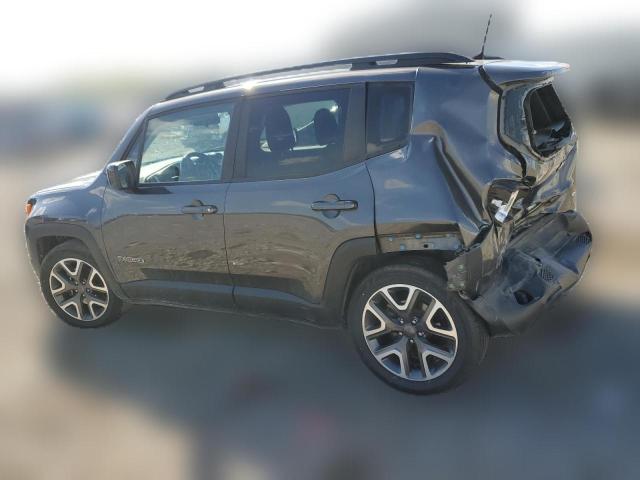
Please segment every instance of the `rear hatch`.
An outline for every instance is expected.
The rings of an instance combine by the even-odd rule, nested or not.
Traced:
[[[478,282],[465,292],[470,299],[470,305],[486,322],[493,335],[511,334],[523,331],[547,304],[570,289],[581,277],[591,250],[591,234],[585,220],[576,212],[575,183],[575,169],[577,138],[570,119],[553,85],[554,75],[567,70],[569,65],[557,63],[498,61],[483,63],[484,78],[500,96],[499,117],[499,135],[501,143],[521,161],[522,179],[495,179],[488,191],[488,212],[493,218],[495,235],[486,235],[478,247],[446,264],[449,281],[453,285],[475,264],[482,264]]]
[[[533,213],[545,213],[575,209],[575,155],[577,147],[577,137],[570,119],[553,85],[554,76],[568,70],[569,66],[563,63],[546,62],[491,61],[481,67],[485,74],[485,78],[500,95],[500,113],[499,132],[501,142],[521,161],[523,182],[519,185],[505,185],[498,183],[491,189],[489,201],[493,216],[500,224],[514,218],[516,225]]]

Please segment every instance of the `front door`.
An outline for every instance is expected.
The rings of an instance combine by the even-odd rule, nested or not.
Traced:
[[[374,236],[374,204],[372,186],[365,164],[357,161],[364,159],[363,125],[363,87],[358,85],[265,96],[247,100],[247,113],[243,122],[236,174],[228,192],[225,213],[225,226],[230,270],[235,286],[234,296],[239,308],[304,316],[313,305],[321,303],[328,270],[334,253],[339,246],[350,239]],[[286,303],[293,308],[287,311]]]
[[[223,217],[225,210],[225,197],[232,168],[235,127],[234,104],[228,102],[188,108],[152,116],[147,120],[128,156],[137,161],[139,176],[136,188],[131,191],[118,191],[108,188],[104,195],[103,237],[109,260],[125,293],[135,300],[198,306],[233,307],[232,287],[225,250]]]

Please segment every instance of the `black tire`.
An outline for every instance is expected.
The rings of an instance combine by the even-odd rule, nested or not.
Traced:
[[[460,385],[478,366],[484,358],[488,343],[488,334],[481,320],[476,316],[456,293],[446,290],[446,283],[442,278],[420,267],[409,265],[392,265],[377,270],[371,273],[359,284],[349,302],[347,321],[349,330],[358,352],[367,367],[380,378],[397,389],[416,394],[430,394],[444,391]],[[444,306],[449,314],[457,332],[457,347],[454,358],[443,373],[431,379],[417,380],[405,378],[394,373],[381,364],[372,352],[365,338],[363,327],[363,313],[369,299],[380,289],[395,284],[403,284],[417,287],[427,292]],[[411,342],[417,343],[419,339],[413,336]],[[397,333],[406,337],[412,333],[407,334]]]
[[[41,265],[40,278],[40,286],[44,297],[49,306],[58,317],[68,324],[80,328],[96,328],[108,325],[118,319],[122,312],[123,302],[116,296],[111,287],[106,281],[104,276],[97,267],[96,263],[86,247],[82,242],[75,240],[70,240],[53,248],[45,257]],[[100,308],[96,319],[79,319],[68,313],[59,306],[54,296],[50,282],[50,276],[53,268],[63,259],[77,259],[92,267],[99,273],[104,283],[101,287],[106,288],[106,293],[102,297],[107,304],[106,308]],[[81,313],[75,310],[81,317]],[[82,267],[86,270],[89,267]]]

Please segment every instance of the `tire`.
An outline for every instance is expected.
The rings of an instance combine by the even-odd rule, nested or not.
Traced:
[[[46,301],[55,314],[66,323],[75,327],[84,328],[95,328],[107,325],[119,318],[123,305],[122,301],[114,294],[85,245],[81,242],[76,240],[70,240],[55,247],[46,255],[41,265],[40,280],[40,287]]]
[[[348,329],[360,356],[369,369],[380,378],[395,388],[414,394],[430,394],[444,391],[458,386],[479,366],[485,355],[488,343],[488,334],[480,319],[476,316],[456,293],[446,290],[446,283],[442,278],[420,267],[408,265],[391,265],[372,272],[359,284],[350,300],[347,315]]]

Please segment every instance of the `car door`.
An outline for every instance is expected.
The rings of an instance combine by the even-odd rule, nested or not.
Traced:
[[[228,181],[232,171],[237,127],[236,102],[225,102],[194,106],[149,116],[127,156],[135,160],[138,167],[138,180],[135,188],[129,191],[107,189],[105,193],[102,232],[106,250],[116,276],[126,294],[134,299],[192,306],[233,307],[232,288],[225,248],[223,218]]]
[[[355,238],[374,237],[374,218],[372,185],[364,162],[364,85],[348,85],[254,97],[246,101],[234,180],[229,188],[225,213],[225,228],[230,271],[235,286],[234,295],[238,308],[309,318],[310,307],[322,303],[325,282],[333,254],[341,244]]]

